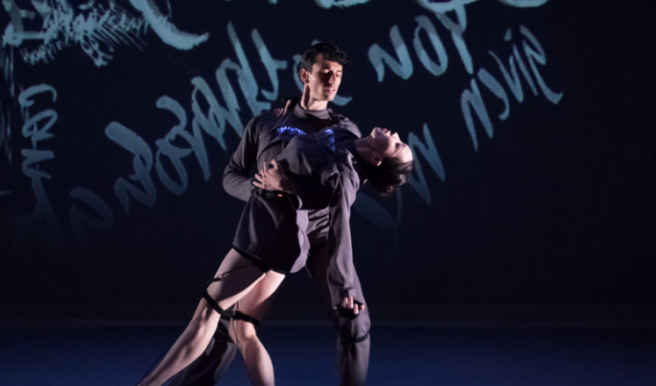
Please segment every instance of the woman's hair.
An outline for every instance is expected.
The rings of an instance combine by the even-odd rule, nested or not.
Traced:
[[[383,196],[389,196],[396,188],[405,184],[409,181],[411,172],[415,161],[401,162],[398,158],[388,157],[384,159],[378,167],[364,162],[362,166],[369,183]]]

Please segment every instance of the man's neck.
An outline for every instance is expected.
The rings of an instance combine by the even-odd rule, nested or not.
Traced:
[[[308,94],[310,93],[305,92],[302,97],[300,103],[300,107],[305,110],[309,110],[314,111],[327,109],[328,101],[320,101],[313,98]]]

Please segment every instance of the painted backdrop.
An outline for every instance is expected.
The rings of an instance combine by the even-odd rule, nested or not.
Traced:
[[[654,96],[653,7],[650,2],[535,0],[225,0],[3,0],[0,90],[0,288],[3,305],[56,305],[193,304],[230,246],[243,204],[222,191],[222,173],[249,119],[278,105],[281,99],[300,95],[299,56],[312,42],[325,41],[340,45],[352,58],[332,108],[357,123],[365,134],[376,124],[397,131],[412,148],[418,161],[410,186],[387,200],[364,188],[353,209],[352,224],[356,265],[370,304],[447,304],[528,303],[625,304],[652,303],[656,300],[655,267]],[[297,304],[319,301],[304,273],[297,274],[284,286],[280,303]]]

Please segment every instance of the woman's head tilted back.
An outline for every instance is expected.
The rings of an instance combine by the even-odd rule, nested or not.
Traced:
[[[366,162],[363,168],[370,184],[383,195],[388,195],[392,193],[394,189],[403,185],[409,181],[411,172],[414,164],[413,155],[409,146],[401,141],[397,133],[393,133],[388,130],[376,127],[372,130],[371,135],[359,141],[358,150],[360,154]]]

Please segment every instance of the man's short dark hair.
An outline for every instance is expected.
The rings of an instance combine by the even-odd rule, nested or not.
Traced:
[[[336,62],[344,66],[350,65],[350,61],[345,52],[337,46],[327,43],[317,43],[309,48],[302,56],[300,66],[304,69],[311,73],[313,64],[316,62],[316,56],[321,53],[324,57],[324,59]]]

